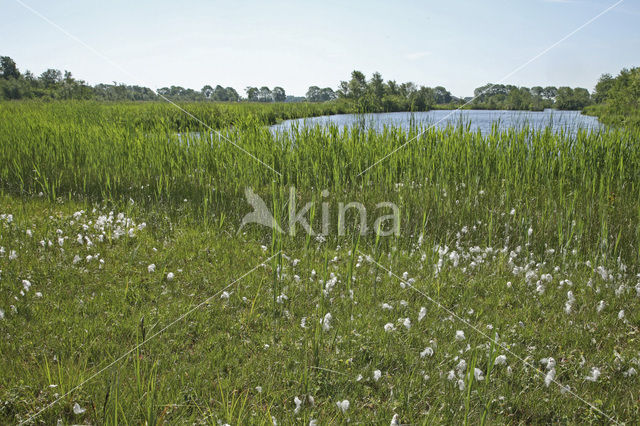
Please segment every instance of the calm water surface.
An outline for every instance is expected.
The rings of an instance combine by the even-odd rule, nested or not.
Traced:
[[[277,132],[287,131],[295,127],[323,125],[336,125],[340,127],[348,127],[359,126],[365,128],[373,128],[379,131],[386,126],[397,126],[408,129],[413,125],[432,126],[443,128],[449,125],[466,125],[472,131],[480,130],[484,134],[489,133],[494,125],[500,130],[528,127],[535,129],[550,127],[556,132],[563,131],[573,134],[580,128],[591,130],[601,128],[600,124],[596,117],[582,115],[579,111],[559,111],[549,109],[542,112],[494,110],[437,110],[425,112],[409,112],[362,114],[345,114],[288,120],[271,127],[272,131]]]

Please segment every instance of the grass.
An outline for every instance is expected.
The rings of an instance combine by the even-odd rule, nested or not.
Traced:
[[[202,137],[206,131],[168,104],[35,103],[0,104],[0,211],[0,294],[1,321],[0,422],[16,424],[49,407],[30,423],[170,424],[183,423],[298,423],[389,423],[396,413],[402,423],[569,423],[631,421],[638,418],[638,327],[640,323],[638,182],[640,170],[639,131],[611,129],[573,134],[515,129],[483,135],[456,128],[405,131],[388,126],[381,134],[361,129],[311,128],[276,137],[264,127],[277,119],[323,112],[275,105],[182,105],[278,172],[279,176],[222,139]],[[291,186],[295,187],[298,207],[314,199],[311,226],[320,232],[323,201],[332,220],[327,239],[276,233],[254,224],[239,230],[242,217],[251,210],[244,199],[245,187],[254,187],[285,226]],[[361,201],[368,209],[368,228],[381,213],[374,208],[381,200],[397,203],[401,212],[400,236],[360,235],[354,215],[346,214],[346,235],[336,235],[339,202]],[[544,385],[549,369],[539,360],[554,357],[555,380],[571,392],[555,384]],[[417,135],[417,139],[362,176],[360,172]],[[596,366],[602,375],[594,382],[585,379]],[[499,339],[497,344],[459,319]],[[336,403],[345,400],[351,403],[344,413]],[[506,364],[494,364],[498,355],[506,355]],[[419,356],[429,346],[434,355]]]

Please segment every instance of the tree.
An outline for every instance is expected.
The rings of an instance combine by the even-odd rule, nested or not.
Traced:
[[[286,95],[285,90],[281,87],[277,86],[273,89],[272,93],[272,97],[274,102],[284,102],[286,99]]]
[[[611,90],[615,86],[615,81],[611,74],[605,73],[607,74],[602,74],[600,78],[595,87],[595,91],[593,96],[595,103],[601,103],[605,101],[608,97]]]
[[[317,86],[310,86],[306,93],[306,97],[309,102],[318,102],[322,99],[320,99],[321,93],[321,89]]]
[[[384,80],[379,72],[375,72],[372,77],[368,85],[369,90],[371,94],[377,100],[381,100],[384,95]]]
[[[5,79],[13,78],[17,80],[20,76],[17,66],[13,59],[7,56],[2,56],[0,59],[0,75]]]
[[[227,100],[233,102],[237,102],[240,100],[240,96],[239,95],[235,89],[231,87],[226,87],[227,96]]]
[[[330,101],[336,99],[336,93],[330,87],[326,87],[322,89],[321,88],[321,93],[320,95],[321,101]]]
[[[213,90],[212,86],[208,85],[202,86],[201,93],[204,97],[208,99],[211,98],[212,94],[213,94]]]
[[[270,102],[273,100],[271,91],[267,86],[263,86],[259,89],[258,96],[258,101],[263,102]]]
[[[433,89],[434,95],[435,100],[434,98],[436,104],[446,104],[451,102],[452,98],[451,93],[448,91],[442,86],[437,86]]]
[[[52,69],[48,69],[42,73],[39,78],[46,88],[50,88],[54,86],[62,80],[62,74],[60,70]]]
[[[228,95],[227,90],[220,85],[216,85],[212,95],[213,100],[218,101],[227,101],[228,99]]]
[[[543,97],[548,100],[555,100],[555,99],[558,94],[558,90],[556,87],[552,86],[548,86],[543,89]]]
[[[245,90],[246,94],[247,94],[247,99],[250,101],[254,101],[252,102],[258,101],[258,94],[259,92],[257,88],[248,86]]]

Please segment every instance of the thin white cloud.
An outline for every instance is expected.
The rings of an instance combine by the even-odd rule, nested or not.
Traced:
[[[405,55],[406,59],[413,60],[421,59],[422,58],[427,56],[431,54],[431,52],[429,51],[423,51],[421,52],[415,52]]]

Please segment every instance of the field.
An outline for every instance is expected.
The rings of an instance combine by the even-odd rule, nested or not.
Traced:
[[[0,424],[53,424],[346,424],[450,424],[635,423],[640,417],[640,130],[626,128],[573,134],[519,129],[482,135],[460,127],[403,130],[389,126],[381,134],[363,129],[313,128],[275,136],[266,126],[286,118],[341,112],[331,105],[180,104],[184,109],[221,132],[221,137],[167,103],[23,102],[0,105]],[[263,199],[284,233],[258,224],[240,225],[251,208],[244,196],[248,187]],[[293,200],[297,211],[310,202],[306,216],[315,234],[286,226]],[[387,202],[399,207],[399,233],[388,233],[391,221],[377,221],[391,210],[377,204]],[[364,234],[355,208],[340,216],[344,203],[361,202],[367,213]]]

